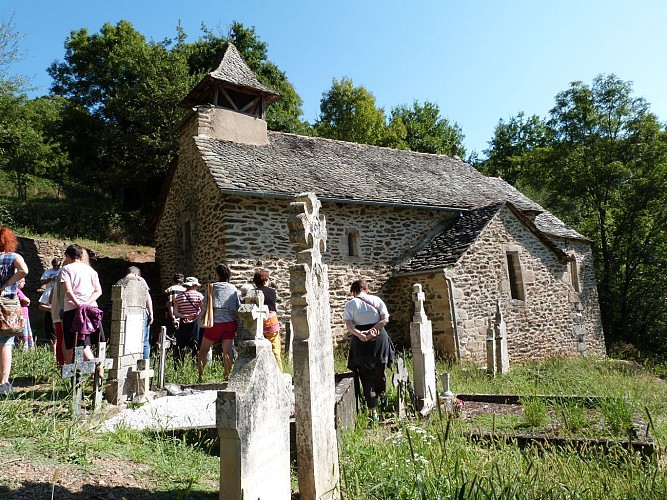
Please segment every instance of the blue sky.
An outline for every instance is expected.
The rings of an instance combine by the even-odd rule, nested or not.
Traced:
[[[46,94],[51,83],[45,68],[64,55],[64,42],[71,31],[85,27],[96,33],[104,23],[128,19],[148,39],[160,40],[174,36],[179,19],[192,41],[200,36],[201,22],[218,33],[225,33],[233,20],[256,28],[257,35],[269,45],[269,58],[285,72],[303,100],[304,118],[312,123],[318,116],[321,94],[330,88],[332,79],[346,76],[371,91],[387,113],[396,105],[428,100],[438,104],[444,117],[462,126],[467,151],[477,150],[481,155],[498,121],[521,112],[546,116],[554,101],[554,96],[577,79],[589,84],[598,73],[614,73],[622,79],[634,82],[635,95],[644,97],[661,120],[667,122],[667,36],[663,33],[667,20],[667,3],[663,0],[417,0],[405,1],[385,0],[280,0],[199,0],[195,2],[164,0],[62,1],[0,0],[0,16],[6,21],[13,12],[16,31],[23,34],[24,60],[12,66],[12,73],[28,75],[38,90],[30,95]]]

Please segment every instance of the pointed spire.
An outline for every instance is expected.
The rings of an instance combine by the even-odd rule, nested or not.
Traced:
[[[180,104],[184,109],[200,105],[215,103],[216,97],[220,91],[229,90],[253,96],[261,96],[265,108],[273,102],[280,98],[279,94],[261,82],[243,59],[237,48],[232,43],[228,42],[215,69],[203,78],[190,92]]]

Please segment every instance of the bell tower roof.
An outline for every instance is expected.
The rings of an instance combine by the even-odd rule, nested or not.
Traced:
[[[232,43],[228,42],[215,68],[199,82],[181,102],[180,107],[191,108],[203,105],[214,105],[258,117],[263,118],[267,107],[280,98],[279,94],[259,81],[255,74],[246,63],[237,49]]]

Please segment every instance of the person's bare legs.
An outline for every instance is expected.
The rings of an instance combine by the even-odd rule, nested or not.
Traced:
[[[207,362],[207,355],[213,343],[209,338],[203,337],[201,343],[200,348],[198,354],[198,361],[199,381],[201,382],[203,379],[203,375]]]
[[[9,381],[9,377],[11,369],[12,359],[12,354],[13,344],[8,345],[3,345],[0,349],[0,384],[7,384]]]
[[[232,366],[232,349],[233,339],[223,339],[222,342],[223,357],[224,369],[224,379],[227,380],[231,372]]]

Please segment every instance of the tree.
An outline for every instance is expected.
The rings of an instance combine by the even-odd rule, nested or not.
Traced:
[[[573,82],[567,90],[558,94],[548,120],[543,121],[534,116],[526,122],[521,114],[506,127],[499,125],[488,152],[491,165],[514,176],[517,184],[541,190],[548,207],[592,240],[603,324],[608,341],[622,340],[667,353],[667,304],[663,297],[667,284],[667,191],[667,133],[644,99],[633,96],[632,82],[622,81],[614,75],[598,75],[590,86],[580,82]]]
[[[13,14],[7,21],[0,19],[0,95],[17,93],[25,86],[25,78],[21,76],[10,76],[9,69],[12,64],[20,60],[21,56],[20,42],[22,35],[16,32],[13,22]]]
[[[40,98],[29,101],[22,95],[5,94],[0,96],[0,167],[9,173],[18,198],[24,202],[27,198],[27,192],[32,178],[36,176],[49,177],[58,179],[68,164],[68,159],[54,131],[59,121],[61,101],[48,98]]]
[[[183,113],[177,105],[194,83],[195,78],[188,73],[188,64],[182,52],[170,50],[172,41],[149,42],[126,21],[120,21],[117,25],[105,24],[99,33],[90,34],[86,28],[73,32],[65,42],[66,53],[64,62],[54,62],[48,70],[53,79],[52,92],[68,99],[64,122],[72,132],[68,148],[73,160],[72,174],[78,180],[108,192],[122,199],[127,208],[149,205],[154,202],[158,191],[154,187],[160,184],[171,159],[176,152],[176,142],[172,131]]]
[[[528,117],[521,111],[506,122],[501,119],[495,129],[493,138],[489,143],[489,148],[483,152],[488,156],[486,160],[482,162],[480,168],[486,175],[499,176],[512,185],[522,188],[525,172],[534,161],[532,153],[547,146],[549,142],[549,131],[544,120],[535,115]]]
[[[385,145],[387,134],[386,117],[384,112],[381,108],[377,108],[374,96],[363,86],[355,87],[351,79],[344,77],[339,81],[334,78],[330,89],[323,94],[320,105],[320,114],[314,126],[315,134],[322,137],[366,144],[377,145]]]
[[[409,149],[414,151],[437,154],[451,154],[453,145],[457,147],[459,156],[464,156],[465,152],[462,147],[464,136],[458,124],[450,124],[448,120],[440,116],[440,110],[437,104],[426,100],[422,106],[415,100],[411,108],[405,105],[398,106],[392,109],[389,127],[400,123],[404,132],[395,146],[401,149]]]

